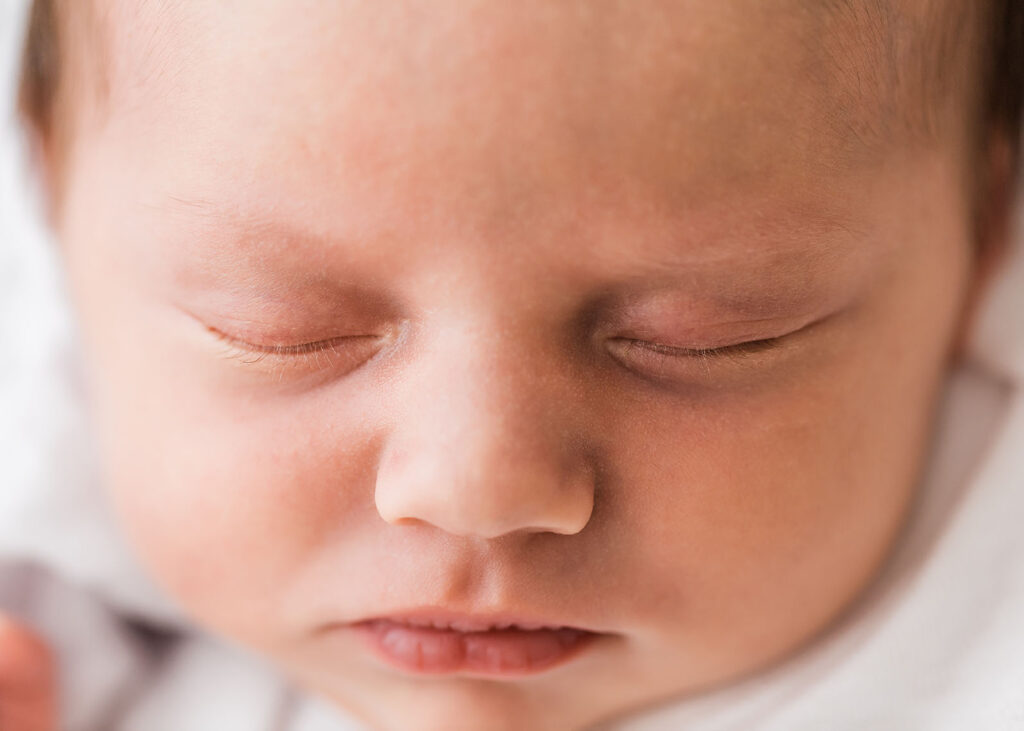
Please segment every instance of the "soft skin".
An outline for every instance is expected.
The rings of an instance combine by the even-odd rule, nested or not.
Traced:
[[[742,0],[715,2],[307,2],[110,3],[102,22],[110,67],[101,103],[79,115],[58,227],[89,360],[91,393],[110,495],[130,538],[153,574],[200,624],[272,658],[298,681],[381,729],[577,729],[756,672],[791,654],[828,628],[877,573],[905,516],[927,447],[934,403],[973,282],[971,202],[966,194],[965,126],[953,120],[930,143],[868,138],[864,129],[888,129],[887,105],[857,98],[857,68],[831,71],[830,34],[855,33],[793,7]],[[385,666],[349,636],[323,627],[426,604],[473,612],[508,611],[609,633],[581,656],[554,670],[525,678],[419,677]],[[250,352],[341,339],[300,354]],[[776,338],[748,352],[698,351]]]

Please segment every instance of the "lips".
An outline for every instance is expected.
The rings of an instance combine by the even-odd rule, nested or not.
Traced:
[[[434,609],[422,609],[370,618],[349,626],[358,633],[375,656],[390,666],[414,674],[440,674],[463,673],[488,676],[510,676],[535,674],[565,663],[578,655],[602,634],[587,629],[559,624],[541,619],[503,614],[469,615]]]
[[[453,630],[461,632],[479,632],[509,629],[531,631],[544,629],[549,630],[561,629],[559,625],[548,625],[526,622],[486,622],[477,620],[453,621],[422,619],[409,619],[399,623],[413,627],[430,628],[444,630]]]

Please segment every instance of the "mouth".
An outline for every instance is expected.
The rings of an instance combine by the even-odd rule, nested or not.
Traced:
[[[436,609],[421,609],[365,619],[347,626],[359,634],[374,655],[391,667],[419,675],[469,674],[492,677],[533,675],[567,663],[591,646],[596,639],[607,634],[583,628],[559,624],[539,619],[507,615],[462,614]]]

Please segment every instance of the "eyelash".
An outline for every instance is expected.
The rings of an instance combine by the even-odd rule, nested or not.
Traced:
[[[208,326],[207,330],[228,347],[223,357],[238,360],[245,365],[255,365],[267,360],[280,378],[286,370],[293,368],[312,371],[335,370],[338,366],[337,358],[344,355],[352,358],[353,352],[341,347],[356,340],[363,341],[367,338],[346,336],[292,345],[260,345],[241,340]],[[629,338],[612,338],[611,341],[625,350],[620,355],[626,367],[637,372],[658,376],[658,366],[671,362],[689,361],[701,364],[705,373],[710,373],[711,361],[728,360],[738,364],[747,363],[753,356],[775,348],[784,336],[738,343],[716,348],[690,348],[667,345],[651,341]],[[643,366],[643,361],[652,358],[663,362]],[[354,363],[350,370],[356,370],[368,357]]]
[[[672,357],[705,359],[718,358],[743,358],[772,349],[779,343],[782,337],[776,337],[738,343],[732,345],[715,348],[690,348],[671,346],[644,340],[625,338],[618,338],[630,348],[639,348]]]
[[[331,359],[342,354],[341,344],[364,339],[345,336],[294,345],[260,345],[247,342],[226,334],[212,327],[207,327],[208,331],[228,347],[223,357],[230,359],[236,359],[245,364],[252,365],[266,361],[272,361],[275,365],[284,366],[296,365],[300,367],[310,366],[315,369],[330,368],[337,364]],[[326,356],[327,363],[321,361],[322,356]]]
[[[786,336],[749,341],[715,348],[691,348],[672,346],[644,340],[628,338],[614,338],[611,344],[613,356],[626,368],[642,377],[669,382],[689,380],[695,376],[693,367],[697,365],[705,378],[712,377],[715,364],[728,364],[737,369],[759,365],[758,355],[775,349]]]

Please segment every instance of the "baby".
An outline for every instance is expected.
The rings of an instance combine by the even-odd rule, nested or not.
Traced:
[[[198,625],[269,658],[297,684],[378,729],[582,729],[761,672],[820,637],[867,587],[891,550],[921,476],[939,392],[979,294],[1006,245],[1021,91],[1009,59],[1021,54],[1020,5],[1009,0],[735,0],[368,2],[36,1],[21,92],[86,349],[91,401],[110,500],[147,569]]]

